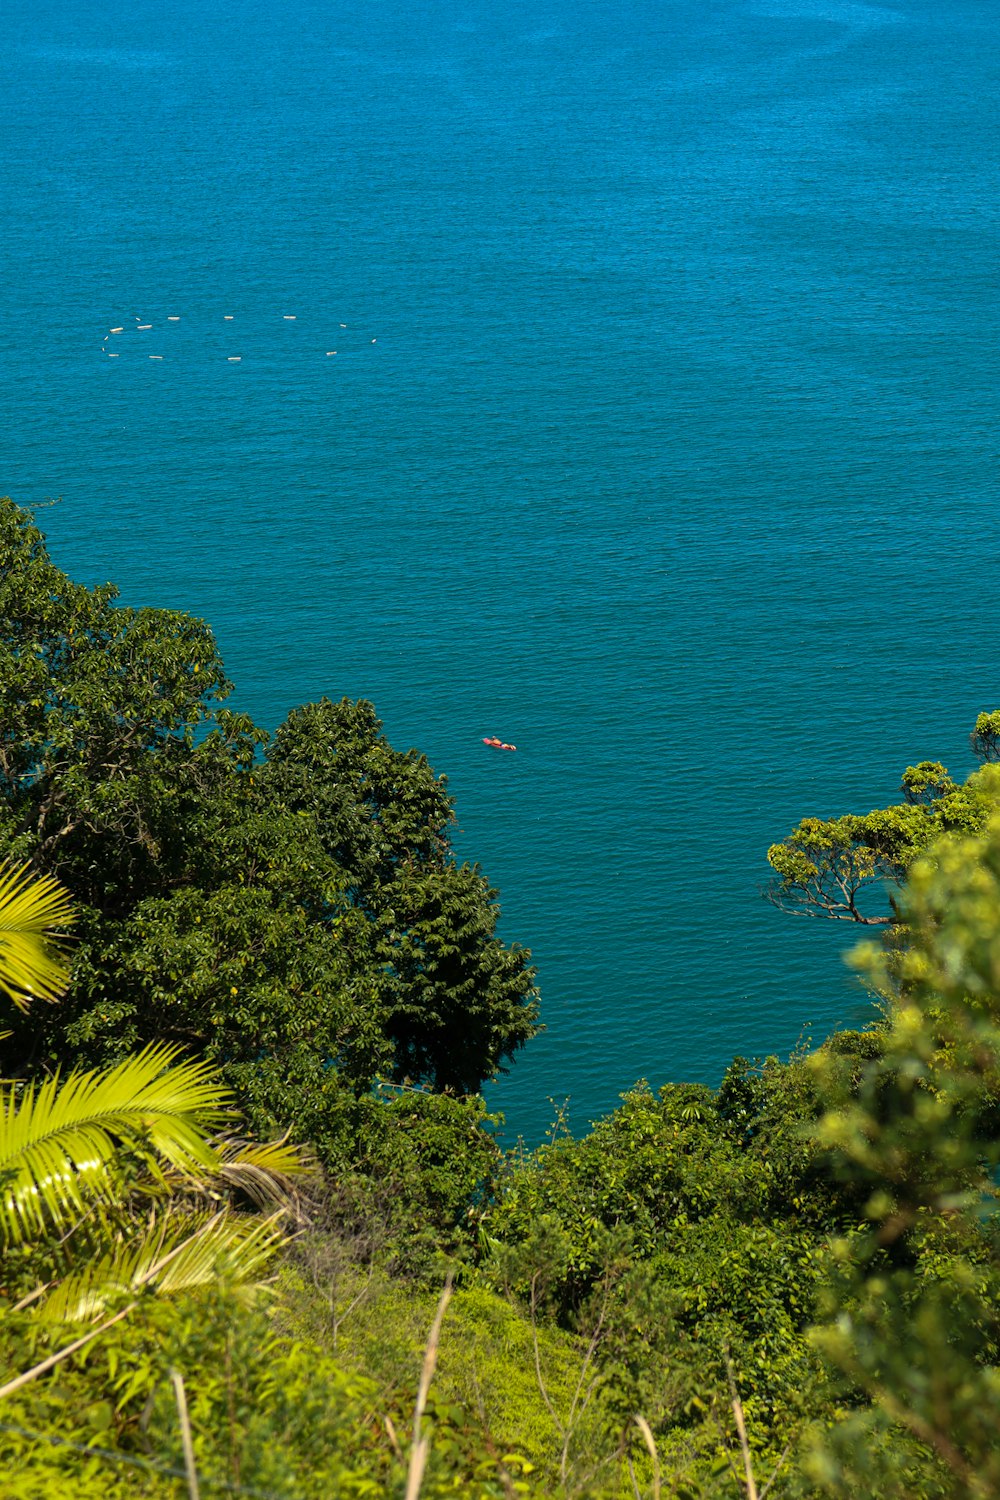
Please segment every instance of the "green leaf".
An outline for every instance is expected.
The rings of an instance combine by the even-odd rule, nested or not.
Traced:
[[[26,1009],[34,999],[53,1001],[65,992],[69,977],[68,968],[51,940],[51,934],[73,925],[74,913],[70,895],[59,882],[49,875],[35,876],[27,863],[17,865],[0,862],[0,986],[20,1009]]]
[[[5,1088],[0,1096],[0,1243],[15,1243],[36,1234],[67,1229],[90,1204],[116,1202],[122,1194],[115,1168],[120,1147],[126,1143],[144,1153],[154,1176],[163,1174],[158,1158],[183,1175],[192,1177],[219,1172],[222,1160],[205,1139],[206,1131],[221,1120],[230,1098],[208,1063],[176,1061],[179,1049],[158,1044],[112,1069],[72,1073],[63,1080],[57,1075],[39,1085]]]

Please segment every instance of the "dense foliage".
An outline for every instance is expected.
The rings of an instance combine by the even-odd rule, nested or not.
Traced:
[[[79,944],[71,993],[58,1009],[15,1026],[9,1049],[20,1073],[59,1061],[113,1062],[155,1040],[175,1042],[218,1064],[259,1128],[293,1124],[314,1135],[340,1089],[363,1093],[379,1075],[469,1094],[497,1072],[535,1032],[537,1006],[529,954],[496,938],[496,896],[478,869],[454,861],[448,836],[454,813],[444,783],[417,752],[392,750],[369,703],[323,701],[292,712],[272,740],[248,720],[221,707],[230,689],[210,630],[175,611],[121,608],[111,585],[91,590],[72,582],[53,564],[31,519],[7,501],[0,504],[0,846],[63,880],[80,905]]]
[[[925,761],[905,769],[901,779],[903,802],[863,814],[845,814],[832,818],[804,817],[786,839],[768,849],[768,860],[777,877],[768,891],[773,902],[787,912],[875,926],[891,926],[900,920],[895,897],[912,863],[946,833],[981,833],[995,806],[991,783],[976,772],[964,783],[956,783],[942,763]],[[979,714],[971,739],[972,749],[984,760],[994,759],[1000,739],[1000,714]]]
[[[902,804],[861,817],[806,821],[770,853],[779,904],[882,925],[890,941],[860,950],[854,963],[883,1004],[880,1019],[788,1061],[736,1059],[718,1087],[639,1084],[579,1139],[560,1117],[538,1151],[502,1153],[478,1089],[536,1030],[536,997],[527,953],[497,940],[495,896],[478,870],[453,860],[446,786],[418,753],[392,750],[370,704],[319,702],[294,711],[272,738],[222,706],[229,688],[208,629],[181,614],[119,608],[112,589],[80,589],[53,566],[30,519],[7,502],[0,509],[0,848],[69,886],[77,904],[71,988],[53,1005],[64,978],[46,935],[67,920],[65,905],[20,912],[33,973],[10,987],[0,1159],[0,1354],[0,1465],[11,1497],[204,1495],[559,1497],[877,1497],[881,1500],[1000,1500],[997,1172],[1000,1168],[1000,771],[988,763],[960,786],[935,762],[907,770]],[[279,1169],[301,1166],[288,1147],[214,1138],[230,1089],[241,1110],[229,1126],[292,1132],[327,1165],[282,1198]],[[295,1222],[268,1293],[248,1289],[233,1250],[271,1253]],[[214,1221],[236,1227],[230,1245],[201,1243],[174,1285],[165,1256]],[[973,739],[981,760],[1000,759],[1000,714],[980,715]],[[285,1219],[242,1217],[267,1184]],[[18,954],[0,893],[0,964]],[[867,896],[890,883],[889,912]]]

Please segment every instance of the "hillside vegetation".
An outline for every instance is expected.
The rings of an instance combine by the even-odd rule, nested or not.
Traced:
[[[538,1000],[529,952],[498,939],[496,897],[482,871],[453,857],[448,789],[419,753],[392,749],[370,704],[326,701],[294,709],[273,736],[223,706],[229,687],[209,628],[181,613],[121,608],[111,587],[84,589],[56,569],[30,516],[5,500],[0,507],[0,973],[4,1080],[0,1136],[0,1464],[5,1498],[244,1496],[321,1500],[330,1496],[617,1497],[1000,1497],[998,1322],[1000,1283],[1000,766],[1000,714],[981,714],[973,739],[984,765],[961,785],[935,762],[907,768],[899,806],[802,824],[770,851],[776,904],[881,929],[851,960],[873,995],[873,1025],[788,1059],[734,1059],[718,1088],[642,1081],[580,1139],[558,1117],[537,1151],[503,1152],[479,1091],[537,1032]]]

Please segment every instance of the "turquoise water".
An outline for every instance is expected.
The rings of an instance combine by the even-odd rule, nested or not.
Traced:
[[[242,706],[273,726],[292,705],[324,693],[372,697],[396,745],[417,744],[449,778],[461,815],[458,845],[501,888],[504,933],[534,948],[548,1027],[493,1095],[514,1130],[536,1138],[565,1094],[580,1128],[637,1078],[716,1080],[734,1052],[782,1052],[866,1011],[837,955],[853,933],[780,916],[760,899],[766,846],[804,813],[868,808],[892,796],[906,761],[933,756],[964,773],[971,718],[1000,701],[992,587],[998,551],[996,9],[984,0],[899,0],[891,5],[794,0],[382,4],[37,0],[3,15],[3,488],[25,504],[62,496],[43,516],[57,560],[79,578],[118,581],[126,600],[187,607],[214,624]],[[480,743],[494,732],[520,748],[500,756]]]

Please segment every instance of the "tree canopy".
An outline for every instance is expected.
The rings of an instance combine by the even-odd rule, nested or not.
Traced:
[[[858,1074],[848,1074],[828,1048],[809,1059],[823,1109],[817,1132],[836,1177],[862,1194],[862,1231],[832,1246],[842,1270],[826,1290],[814,1344],[841,1374],[842,1389],[850,1394],[842,1421],[820,1436],[811,1469],[827,1493],[991,1498],[1000,1493],[1000,1459],[995,1438],[1000,1414],[1000,1319],[1000,1221],[997,1210],[1000,1149],[1000,818],[995,812],[980,834],[943,836],[913,863],[899,904],[907,941],[890,964],[880,944],[859,947],[853,961],[880,989],[894,994],[880,1048]],[[1000,773],[989,765],[980,783],[1000,798]]]
[[[72,987],[61,1007],[37,1011],[30,1024],[13,1015],[11,1045],[19,1072],[66,1059],[106,1065],[157,1041],[177,1045],[218,1065],[259,1127],[292,1124],[340,1089],[367,1090],[378,1075],[468,1093],[501,1070],[537,1028],[537,996],[528,951],[497,938],[497,896],[476,866],[457,862],[449,838],[455,815],[445,782],[417,752],[393,750],[370,703],[326,700],[294,710],[273,737],[223,704],[232,690],[208,626],[180,612],[122,607],[111,584],[91,589],[71,581],[52,562],[33,519],[8,500],[0,506],[0,840],[14,855],[62,879],[80,904]]]
[[[863,816],[807,821],[771,853],[784,904],[878,926],[890,942],[865,945],[854,961],[887,1000],[879,1021],[785,1062],[735,1060],[720,1085],[639,1085],[578,1141],[559,1116],[543,1148],[502,1153],[481,1099],[455,1096],[504,1062],[535,1026],[528,955],[497,940],[495,896],[479,871],[453,859],[448,788],[417,752],[392,749],[370,703],[324,701],[294,710],[272,738],[221,707],[228,684],[183,688],[161,713],[147,688],[130,698],[125,658],[145,683],[179,638],[211,640],[198,622],[151,621],[65,583],[26,519],[4,511],[7,574],[24,566],[50,641],[13,619],[0,678],[15,713],[30,691],[46,706],[30,754],[9,743],[0,824],[19,860],[49,860],[86,894],[71,935],[59,887],[14,867],[0,884],[0,974],[19,1079],[0,1090],[0,1350],[12,1376],[0,1391],[0,1459],[11,1496],[170,1497],[183,1477],[222,1492],[304,1496],[398,1494],[498,1500],[513,1493],[581,1500],[664,1493],[701,1500],[744,1494],[910,1500],[1000,1498],[997,1172],[1000,1166],[1000,767],[986,764],[961,786],[936,762],[907,768],[901,804]],[[261,1145],[215,1134],[235,1097],[254,1126],[289,1125],[335,1170],[297,1197],[295,1242],[281,1250],[278,1222],[240,1212],[247,1198],[270,1210],[305,1161],[284,1139]],[[982,759],[1000,759],[1000,715],[981,715],[975,730]],[[120,746],[96,685],[103,658],[123,726]],[[279,1274],[268,1301],[243,1293],[266,1263]],[[108,610],[93,638],[71,622]],[[872,904],[881,882],[890,886],[890,915]],[[456,1293],[437,1301],[446,1268]]]
[[[944,834],[981,832],[995,806],[994,786],[976,771],[963,784],[955,781],[941,762],[924,761],[905,769],[901,779],[902,802],[861,815],[845,814],[831,818],[804,817],[785,839],[770,846],[766,856],[776,876],[766,892],[775,905],[792,914],[815,916],[873,926],[889,926],[897,921],[895,898],[913,862]],[[972,748],[985,760],[1000,756],[1000,713],[979,715],[972,737]]]
[[[887,1002],[879,1021],[785,1062],[735,1060],[720,1084],[638,1085],[579,1141],[558,1120],[545,1147],[503,1153],[477,1090],[536,1030],[537,1000],[528,952],[497,937],[497,897],[478,868],[455,859],[448,785],[417,751],[392,748],[371,703],[323,700],[294,709],[273,735],[224,707],[230,688],[209,629],[184,614],[121,607],[112,588],[73,585],[53,564],[30,517],[0,501],[0,851],[0,998],[5,1058],[0,1150],[0,1348],[14,1377],[3,1388],[0,1458],[14,1495],[169,1496],[196,1464],[208,1487],[287,1496],[413,1492],[405,1431],[431,1447],[421,1494],[496,1500],[515,1492],[578,1499],[664,1492],[705,1500],[746,1493],[918,1500],[999,1500],[1000,1229],[1000,767],[986,763],[961,784],[937,761],[907,767],[899,803],[861,815],[806,819],[769,852],[778,905],[882,930],[853,960]],[[312,1175],[293,1246],[279,1252],[277,1221],[239,1212],[248,1198],[269,1210],[305,1161],[284,1138],[262,1145],[215,1133],[236,1104],[255,1135],[287,1127],[335,1171]],[[972,738],[979,759],[1000,762],[1000,713],[980,714]],[[268,1262],[281,1268],[271,1308],[234,1294]],[[425,1343],[445,1266],[457,1289]],[[176,1389],[187,1386],[191,1428],[182,1454]],[[70,913],[55,876],[78,898]]]

